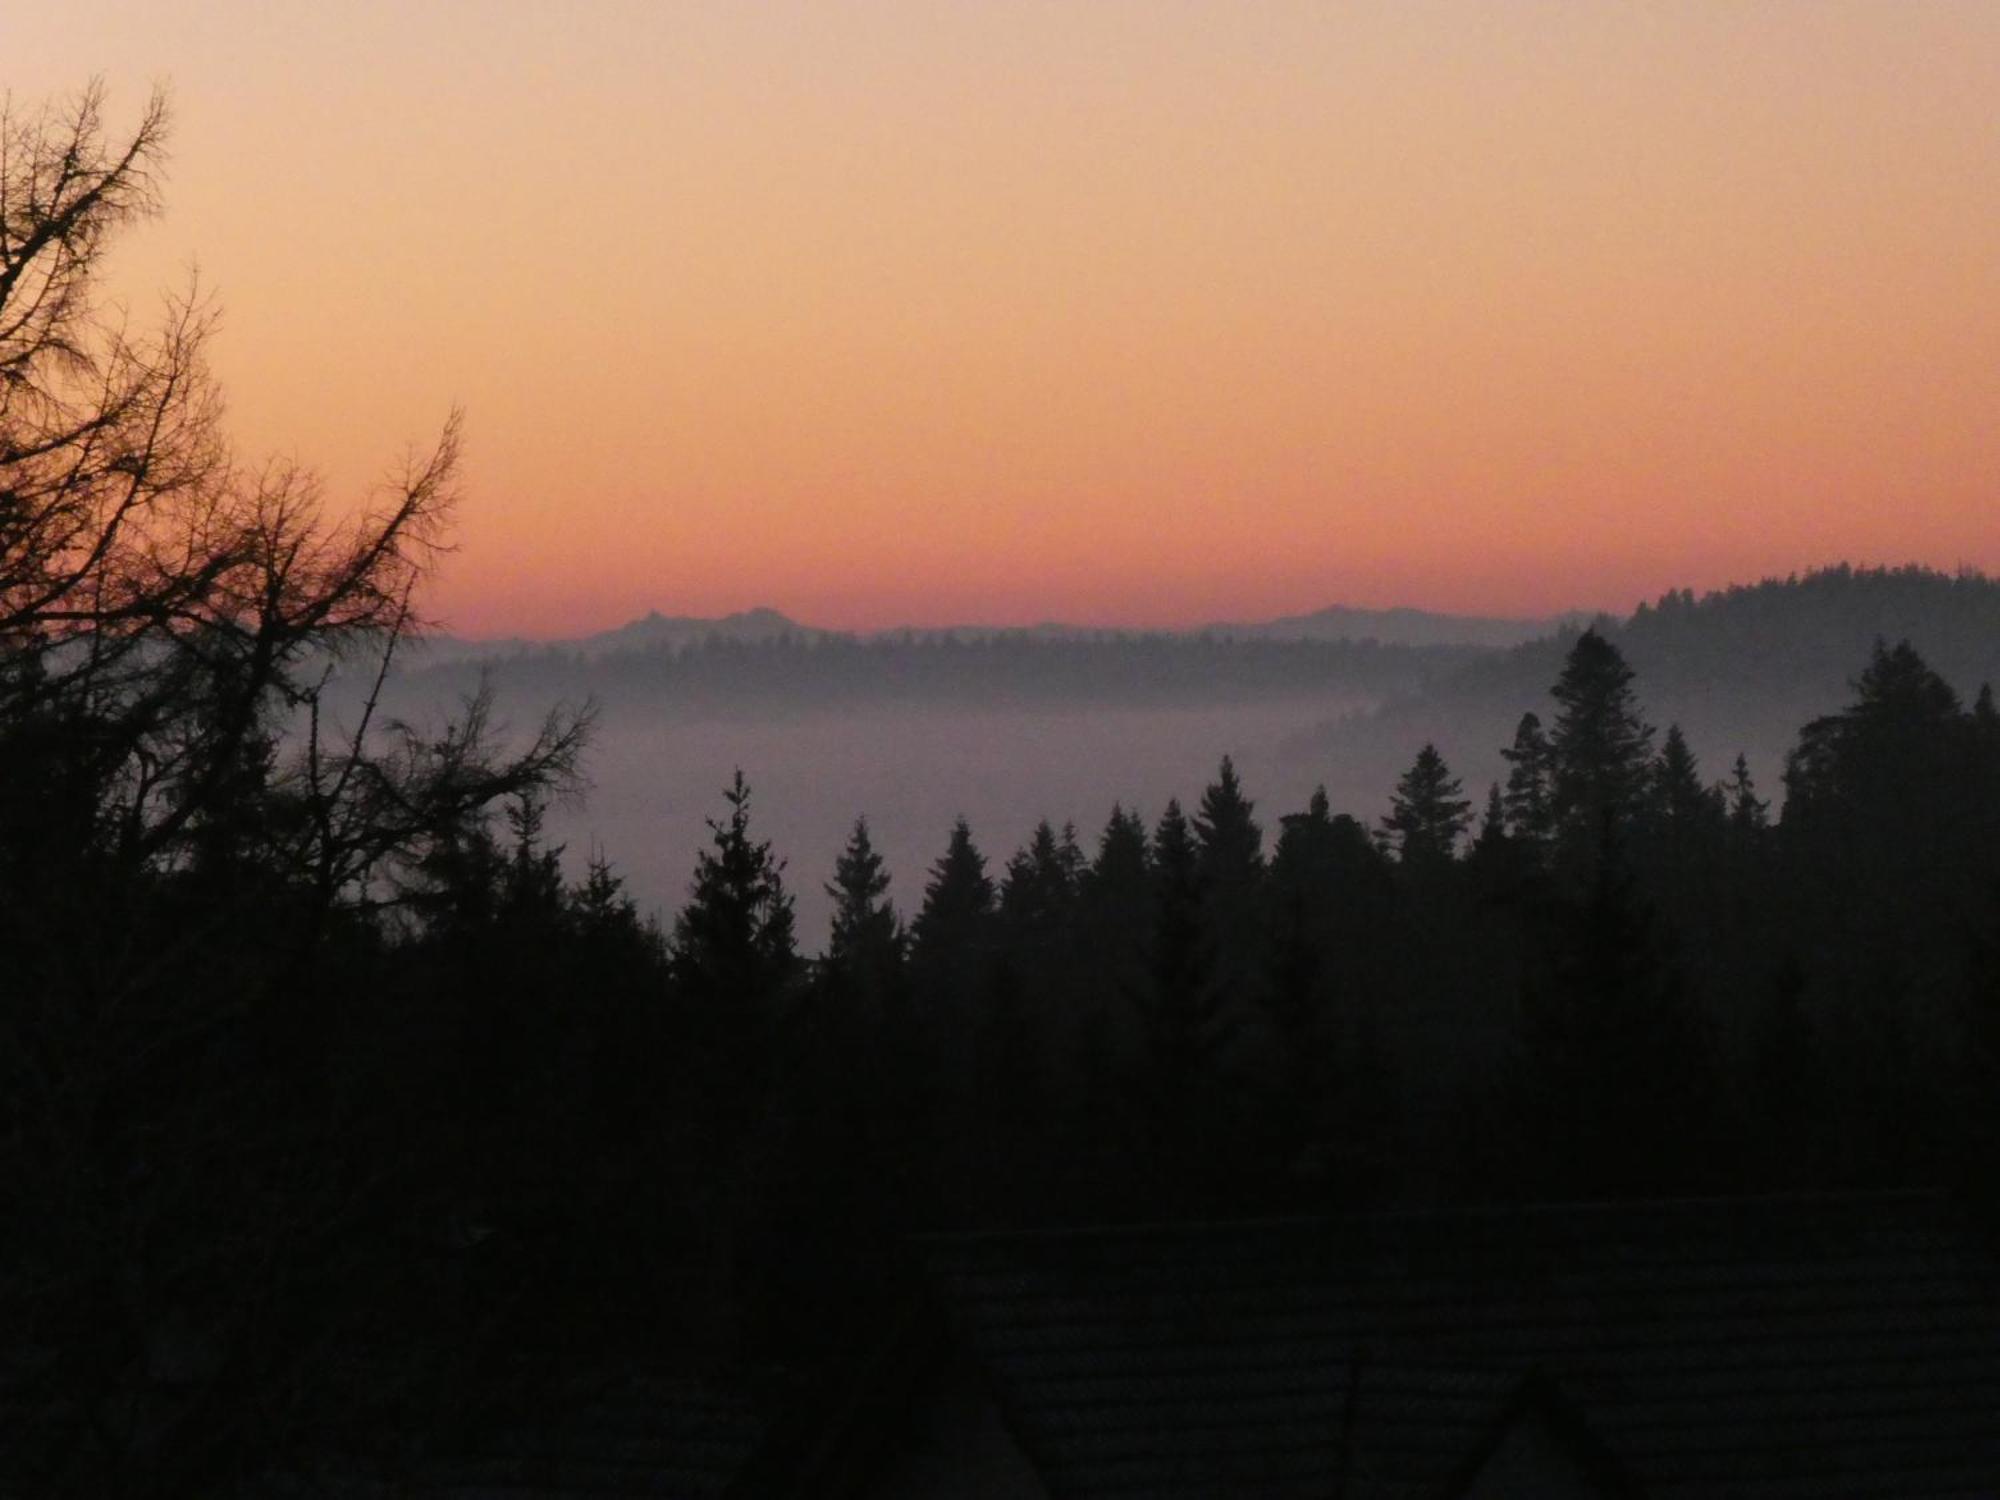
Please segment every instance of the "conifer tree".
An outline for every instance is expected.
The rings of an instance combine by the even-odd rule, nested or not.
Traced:
[[[766,1005],[780,997],[793,977],[797,963],[792,899],[782,886],[783,862],[774,856],[769,843],[752,840],[749,830],[750,791],[739,769],[724,794],[730,812],[724,820],[709,820],[712,846],[699,854],[688,903],[676,918],[671,949],[672,972],[684,995],[694,1002],[737,1007]]]
[[[995,907],[995,887],[987,872],[985,858],[974,843],[968,822],[961,816],[953,825],[945,854],[934,864],[921,907],[911,927],[912,957],[919,966],[952,965],[965,950],[986,944]]]
[[[1327,928],[1339,895],[1336,886],[1336,836],[1325,787],[1317,786],[1304,813],[1285,814],[1271,864],[1269,884],[1273,923],[1272,980],[1267,999],[1280,1029],[1290,1042],[1302,1035],[1319,998],[1320,979],[1327,959]]]
[[[1506,902],[1519,895],[1536,862],[1528,841],[1509,833],[1504,794],[1499,783],[1490,783],[1488,795],[1467,859],[1473,889],[1485,903]]]
[[[1846,709],[1806,725],[1785,766],[1786,822],[1807,821],[1838,812],[1910,834],[1914,820],[1943,813],[1948,798],[1938,795],[1953,782],[1963,716],[1956,693],[1905,640],[1891,648],[1877,640],[1867,666],[1855,682],[1856,698]]]
[[[1855,893],[1868,890],[1864,914],[1882,926],[1875,939],[1883,951],[1910,938],[1899,926],[1915,917],[1930,921],[1970,915],[1965,905],[1992,861],[1981,824],[1977,717],[1962,710],[1955,692],[1905,640],[1892,648],[1878,640],[1847,708],[1806,725],[1786,761],[1783,832],[1807,879],[1840,879]]]
[[[1169,799],[1152,838],[1156,941],[1153,974],[1155,983],[1154,1010],[1168,1051],[1191,1053],[1200,1050],[1192,1040],[1213,1003],[1212,984],[1213,961],[1203,916],[1206,882],[1196,839],[1177,799]]]
[[[505,820],[516,841],[502,888],[502,911],[517,933],[522,924],[546,931],[560,919],[565,900],[560,866],[561,846],[549,847],[542,842],[546,808],[539,796],[525,793],[511,800],[505,810]]]
[[[1331,868],[1335,841],[1335,824],[1324,784],[1316,786],[1303,813],[1284,814],[1280,821],[1280,833],[1270,866],[1271,884],[1280,893],[1303,892],[1312,904],[1320,904],[1320,898],[1333,895],[1327,883]]]
[[[1711,801],[1701,781],[1697,761],[1679,725],[1670,724],[1653,767],[1649,811],[1655,827],[1687,829],[1696,825],[1711,808]]]
[[[1080,889],[1082,880],[1090,865],[1090,860],[1082,849],[1075,821],[1065,821],[1058,843],[1056,861],[1062,872],[1065,883],[1073,894]]]
[[[1217,984],[1227,993],[1253,1002],[1263,981],[1268,938],[1264,923],[1263,889],[1266,871],[1262,851],[1262,829],[1253,816],[1254,805],[1244,794],[1230,757],[1223,757],[1216,781],[1206,788],[1192,823],[1202,887],[1204,923]]]
[[[1099,1034],[1086,1040],[1086,1046],[1099,1049],[1099,1063],[1109,1066],[1102,1053],[1110,1047],[1111,1006],[1139,995],[1145,988],[1154,920],[1154,898],[1148,834],[1138,814],[1115,803],[1097,844],[1096,855],[1078,881],[1077,954],[1083,977],[1080,992],[1090,1013],[1086,1020]]]
[[[1733,764],[1731,775],[1723,788],[1729,823],[1735,835],[1748,836],[1760,833],[1769,826],[1768,801],[1757,797],[1755,784],[1745,755],[1739,752]]]
[[[1076,848],[1072,830],[1061,840],[1046,818],[1035,827],[1028,844],[1010,859],[999,891],[999,909],[1014,941],[1042,941],[1060,930],[1068,920],[1075,893],[1080,853]]]
[[[1643,721],[1632,687],[1634,675],[1618,648],[1594,628],[1579,636],[1551,693],[1560,708],[1551,741],[1552,811],[1555,827],[1574,851],[1595,852],[1604,838],[1627,827],[1642,807],[1650,778],[1652,728]]]
[[[910,977],[916,999],[937,1042],[964,1060],[971,1043],[972,1027],[992,988],[998,943],[996,889],[965,818],[954,822],[945,853],[933,866],[922,904],[910,928]]]
[[[1538,715],[1528,711],[1518,722],[1512,745],[1501,753],[1510,766],[1503,798],[1508,832],[1516,839],[1538,846],[1547,842],[1554,830],[1552,753]]]
[[[570,980],[602,1016],[626,1007],[637,997],[646,997],[644,1022],[632,1015],[617,1015],[608,1024],[624,1034],[648,1029],[656,1022],[654,999],[667,968],[666,943],[656,921],[641,916],[622,879],[600,853],[590,859],[584,879],[566,893],[566,913],[578,956]],[[639,1060],[631,1054],[614,1062],[625,1069]]]
[[[1037,825],[1027,846],[1010,858],[1001,886],[998,902],[1004,965],[1010,981],[1019,988],[1018,1006],[1046,1033],[1074,1022],[1069,996],[1077,977],[1071,951],[1080,855],[1072,838],[1059,837],[1046,818]]]
[[[1471,804],[1434,744],[1425,743],[1409,770],[1399,779],[1383,827],[1403,866],[1410,870],[1434,869],[1451,862],[1471,821]]]
[[[1490,783],[1488,797],[1484,806],[1475,840],[1475,847],[1492,847],[1508,839],[1504,801],[1499,782]]]
[[[810,1055],[803,1059],[799,1084],[809,1115],[795,1154],[807,1163],[829,1214],[850,1219],[857,1201],[869,1203],[882,1217],[895,1218],[911,1210],[926,1181],[925,1161],[934,1133],[929,1127],[922,1037],[910,1007],[904,967],[907,934],[888,896],[890,877],[864,817],[857,818],[825,891],[833,902],[829,941],[818,975],[824,1004],[815,1008]]]
[[[1146,829],[1138,813],[1115,803],[1098,841],[1097,853],[1078,883],[1088,907],[1130,917],[1145,911],[1150,901],[1149,870],[1150,850]]]
[[[1224,755],[1215,780],[1205,790],[1192,824],[1204,876],[1212,881],[1253,883],[1263,868],[1261,829],[1253,817],[1254,804],[1245,796],[1231,758]]]
[[[1208,1067],[1227,1034],[1224,1003],[1215,983],[1215,964],[1205,915],[1208,890],[1199,843],[1177,800],[1169,800],[1153,836],[1155,911],[1152,974],[1143,1009],[1150,1064],[1146,1092],[1150,1149],[1157,1166],[1171,1178],[1190,1174],[1202,1134],[1202,1100]]]
[[[834,904],[826,959],[829,966],[855,977],[883,978],[900,964],[904,945],[903,927],[887,895],[891,878],[882,858],[873,845],[865,816],[856,820],[847,844],[837,860],[833,880],[824,888]]]
[[[1271,863],[1269,885],[1272,927],[1271,976],[1265,991],[1266,1006],[1278,1033],[1276,1112],[1290,1147],[1296,1149],[1308,1135],[1319,1060],[1315,1032],[1322,1032],[1335,953],[1333,929],[1339,913],[1340,838],[1323,785],[1315,788],[1304,813],[1285,814]]]

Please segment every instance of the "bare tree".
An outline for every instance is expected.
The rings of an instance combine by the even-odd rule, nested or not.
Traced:
[[[589,714],[557,711],[510,744],[483,693],[435,732],[384,720],[377,707],[398,645],[419,624],[417,593],[441,554],[458,494],[460,417],[351,512],[330,510],[313,475],[291,465],[243,466],[223,439],[220,398],[204,357],[217,315],[198,288],[169,299],[156,327],[139,332],[102,298],[104,258],[120,231],[156,209],[171,111],[157,92],[127,134],[106,128],[104,89],[94,83],[69,101],[32,110],[0,106],[0,945],[14,969],[0,978],[0,1305],[0,1418],[21,1414],[41,1445],[0,1435],[0,1449],[55,1455],[36,1485],[89,1493],[219,1493],[223,1470],[331,1400],[316,1341],[275,1317],[315,1278],[326,1287],[378,1196],[382,1171],[327,1150],[333,1111],[240,1103],[260,1080],[215,1060],[311,1027],[277,1031],[245,1013],[284,1010],[289,982],[318,961],[327,931],[396,898],[432,852],[479,829],[504,798],[556,794],[574,786]],[[218,958],[245,944],[237,906],[178,894],[209,863],[247,869],[285,893],[285,940],[258,933],[257,961]],[[329,690],[343,672],[371,685],[340,723]]]
[[[309,873],[326,899],[367,897],[371,878],[501,797],[568,783],[587,727],[583,715],[551,715],[517,755],[501,755],[487,703],[429,741],[400,725],[374,725],[375,693],[344,735],[319,711],[332,668],[385,673],[399,643],[416,624],[415,593],[439,556],[457,498],[461,421],[455,413],[432,450],[413,455],[365,508],[341,521],[329,516],[315,476],[287,464],[247,471],[233,461],[219,429],[220,403],[203,354],[216,325],[212,305],[193,292],[170,300],[159,329],[140,337],[99,305],[103,255],[119,229],[155,209],[170,111],[156,92],[131,133],[115,143],[105,134],[103,89],[93,84],[69,104],[21,116],[9,102],[0,120],[0,725],[36,717],[67,730],[69,754],[85,746],[117,820],[109,832],[128,859],[175,861],[250,757],[287,722],[302,730],[274,781],[298,814],[272,850]]]

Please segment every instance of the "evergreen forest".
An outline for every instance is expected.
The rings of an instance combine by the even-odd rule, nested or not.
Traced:
[[[650,921],[601,859],[572,880],[543,823],[586,765],[590,712],[562,710],[510,737],[479,693],[437,729],[329,700],[330,659],[380,688],[449,524],[459,457],[455,420],[355,517],[326,510],[309,475],[231,459],[201,355],[213,312],[191,295],[144,337],[104,322],[91,297],[103,244],[152,205],[165,108],[112,141],[96,94],[9,121],[0,220],[0,1205],[0,1396],[18,1441],[0,1462],[44,1494],[222,1494],[336,1434],[362,1448],[469,1421],[517,1361],[672,1361],[795,1370],[854,1340],[896,1302],[912,1237],[941,1230],[1287,1215],[1372,1206],[1986,1184],[2000,1155],[2000,715],[1989,687],[1967,700],[1907,642],[1885,637],[1854,663],[1847,705],[1798,727],[1779,787],[1697,759],[1608,633],[1573,634],[1504,746],[1505,781],[1468,787],[1433,744],[1412,743],[1385,818],[1261,806],[1230,765],[1163,808],[1108,807],[1099,828],[1040,826],[1015,850],[960,821],[927,871],[888,871],[863,820],[832,870],[789,871],[758,834],[753,765],[720,793],[679,910]],[[791,904],[802,880],[829,888],[830,932],[800,933]]]

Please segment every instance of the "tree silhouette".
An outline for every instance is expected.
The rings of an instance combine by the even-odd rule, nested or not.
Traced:
[[[1584,631],[1571,649],[1551,694],[1560,708],[1551,740],[1551,811],[1556,828],[1573,854],[1594,852],[1607,826],[1627,827],[1642,806],[1650,777],[1652,729],[1642,719],[1631,686],[1634,675],[1617,647],[1595,629]]]
[[[1404,866],[1412,870],[1433,870],[1452,861],[1471,822],[1471,805],[1434,744],[1425,743],[1409,770],[1399,779],[1383,827]]]
[[[1512,745],[1502,752],[1510,767],[1503,799],[1509,834],[1535,847],[1545,844],[1554,831],[1553,755],[1537,714],[1528,711],[1519,719]]]
[[[1010,931],[1010,941],[1015,947],[1050,946],[1061,941],[1077,892],[1081,860],[1072,835],[1060,840],[1047,819],[1037,824],[1028,844],[1009,861],[998,894],[998,911]]]
[[[906,941],[902,925],[887,895],[891,878],[879,853],[875,850],[865,817],[855,821],[848,843],[837,860],[833,880],[824,889],[833,902],[830,939],[825,956],[826,966],[863,992],[876,991],[901,969]]]
[[[1138,814],[1115,803],[1098,842],[1097,854],[1078,881],[1079,956],[1092,980],[1085,989],[1101,1003],[1106,997],[1133,993],[1138,989],[1150,949],[1153,907],[1150,847],[1146,829]]]
[[[218,1493],[257,1451],[276,1464],[298,1431],[284,1413],[312,1409],[334,1424],[376,1409],[325,1353],[377,1315],[366,1224],[436,1210],[411,1183],[442,1181],[465,1154],[423,1110],[446,1114],[466,1030],[439,1020],[472,968],[438,987],[396,1040],[376,1035],[392,917],[415,924],[497,911],[503,866],[488,827],[507,798],[537,799],[572,786],[587,719],[557,714],[510,754],[482,695],[437,727],[386,724],[377,711],[382,679],[417,615],[418,590],[440,550],[457,496],[459,421],[344,521],[327,511],[314,477],[296,466],[235,461],[205,359],[216,313],[196,289],[170,300],[156,329],[139,332],[102,312],[104,265],[124,230],[159,206],[170,112],[157,94],[122,140],[108,134],[96,85],[41,111],[0,110],[0,935],[9,973],[0,1013],[0,1194],[15,1225],[0,1274],[0,1323],[66,1348],[28,1393],[23,1493]],[[168,1342],[191,1374],[173,1391],[154,1381],[146,1352]],[[513,895],[542,901],[548,867],[531,849]],[[361,706],[341,722],[331,706],[338,687],[359,680]],[[413,1137],[393,1168],[382,1137],[407,1124]],[[431,899],[450,865],[464,900]],[[441,1367],[443,1336],[404,1373]]]
[[[752,840],[749,830],[750,791],[739,769],[723,795],[730,809],[724,820],[709,820],[711,846],[699,853],[688,901],[675,920],[670,956],[674,979],[682,994],[696,1006],[750,1015],[766,1010],[782,996],[797,969],[792,900],[782,887],[782,862],[774,857],[769,843]]]
[[[1696,828],[1717,808],[1700,778],[1698,764],[1678,724],[1671,724],[1668,729],[1653,770],[1649,810],[1654,827],[1684,831]]]
[[[920,909],[911,926],[912,962],[921,997],[928,1008],[962,1007],[975,997],[986,981],[995,937],[995,888],[965,818],[954,822],[945,853],[933,868]]]
[[[1755,783],[1745,756],[1739,753],[1733,764],[1730,777],[1724,785],[1724,798],[1730,827],[1738,836],[1759,834],[1769,826],[1769,803],[1757,796]]]
[[[1208,878],[1194,830],[1175,799],[1169,801],[1152,836],[1155,899],[1154,942],[1151,982],[1142,1002],[1149,1063],[1144,1092],[1148,1155],[1170,1194],[1204,1177],[1212,1162],[1213,1141],[1206,1130],[1210,1076],[1217,1053],[1235,1027],[1219,980],[1211,934]]]
[[[1316,787],[1304,812],[1285,815],[1271,863],[1269,885],[1272,918],[1271,977],[1265,992],[1267,1007],[1277,1033],[1277,1086],[1273,1103],[1284,1145],[1296,1154],[1315,1132],[1315,1102],[1325,1081],[1329,1015],[1338,959],[1336,925],[1341,897],[1341,840],[1324,787]]]
[[[1262,831],[1229,757],[1222,758],[1216,780],[1207,787],[1191,822],[1201,883],[1203,920],[1217,984],[1226,992],[1251,1002],[1266,974],[1268,934],[1264,927]]]

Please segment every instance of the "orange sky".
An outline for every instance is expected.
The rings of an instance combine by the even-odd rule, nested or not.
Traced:
[[[586,631],[647,610],[709,614],[764,603],[829,626],[975,620],[1172,624],[1353,603],[1518,613],[1601,605],[1842,559],[2000,565],[2000,3],[1869,4],[1189,3],[1171,0],[932,3],[277,3],[0,5],[0,82],[30,103],[102,73],[129,116],[154,78],[172,82],[179,115],[169,214],[128,241],[117,271],[139,302],[197,262],[227,311],[216,359],[243,449],[295,453],[353,491],[462,402],[469,411],[470,497],[432,609],[467,633]]]

